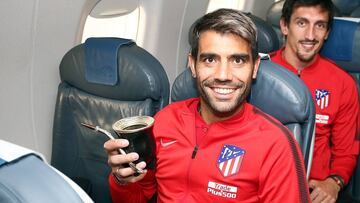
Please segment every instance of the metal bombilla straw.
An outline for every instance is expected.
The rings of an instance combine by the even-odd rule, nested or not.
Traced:
[[[93,130],[96,131],[100,132],[104,134],[110,139],[115,140],[115,139],[110,132],[107,131],[103,129],[98,126],[90,125],[92,124],[81,123],[82,126],[83,124],[83,126]],[[135,164],[132,162],[129,163],[130,168],[135,171],[135,172],[139,174],[143,174],[145,172],[141,169],[137,168]],[[120,154],[125,155],[126,155],[126,153],[123,149],[119,148],[119,150],[118,150]]]

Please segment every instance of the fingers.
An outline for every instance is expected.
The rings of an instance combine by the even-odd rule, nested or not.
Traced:
[[[115,178],[119,184],[125,184],[129,182],[135,182],[143,178],[146,172],[145,168],[147,163],[141,162],[137,164],[135,169],[130,167],[129,162],[131,165],[135,161],[139,159],[139,155],[134,152],[127,154],[122,154],[118,150],[128,146],[129,144],[128,140],[124,139],[117,139],[115,140],[109,140],[104,143],[104,148],[108,156],[108,164],[112,169],[112,173]]]
[[[330,196],[328,196],[321,202],[324,203],[334,203],[337,201],[335,199]]]
[[[117,175],[123,178],[130,177],[128,176],[132,176],[136,173],[135,172],[132,168],[128,167],[119,167],[115,168],[112,169],[115,169],[111,172],[118,174]],[[136,165],[137,168],[145,170],[146,164],[145,162],[141,162],[137,164]]]
[[[310,195],[310,197],[312,201],[312,203],[320,203],[326,198],[325,193],[324,193],[318,188],[314,188]]]
[[[312,190],[311,194],[310,195],[311,201],[312,199],[312,203],[320,203],[325,199],[325,195],[321,190],[318,186],[317,188],[319,182],[315,180],[310,180],[308,184],[309,186]]]
[[[144,178],[146,174],[146,172],[142,174],[141,174],[138,176],[130,176],[123,178],[125,177],[119,177],[117,174],[113,173],[113,177],[114,175],[116,180],[119,184],[124,185],[125,185],[129,183],[134,183]]]
[[[127,164],[134,161],[138,160],[139,156],[137,153],[133,152],[125,155],[116,154],[114,155],[109,155],[108,158],[108,164],[112,167],[119,167],[120,165]]]
[[[309,187],[313,189],[315,189],[316,185],[317,185],[318,181],[314,180],[310,180],[308,183]]]
[[[142,174],[136,174],[136,177],[134,170],[129,167],[119,167],[115,169],[113,169],[113,174],[118,182],[121,184],[126,184],[130,182],[133,183],[138,181],[142,179],[145,175],[147,171],[145,170],[146,164],[145,162],[141,162],[137,164],[136,167],[144,170],[144,173]]]
[[[118,151],[119,148],[123,148],[128,146],[129,144],[128,140],[124,139],[116,139],[114,140],[109,140],[104,143],[104,148],[108,155],[112,155],[120,153]]]
[[[310,195],[310,196],[312,203],[335,203],[336,201],[336,196],[332,195],[332,193],[328,186],[326,185],[324,181],[320,181],[310,180],[308,184],[310,188],[312,188],[313,189]]]
[[[312,199],[312,203],[335,203],[336,201],[335,199],[330,196],[322,195],[318,195],[313,201]]]

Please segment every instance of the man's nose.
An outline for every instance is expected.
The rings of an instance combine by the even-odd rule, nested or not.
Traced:
[[[216,68],[215,77],[215,79],[217,79],[221,81],[225,81],[232,80],[232,73],[230,65],[226,62],[224,62],[220,64],[219,67]]]
[[[314,27],[315,26],[309,26],[306,30],[306,31],[305,35],[306,39],[310,40],[314,40],[315,38],[316,32],[315,34],[316,30]]]

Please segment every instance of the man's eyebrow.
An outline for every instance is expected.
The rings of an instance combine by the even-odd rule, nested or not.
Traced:
[[[251,56],[247,53],[240,53],[238,54],[233,54],[229,56],[232,57],[239,57],[244,58],[245,57],[246,58]]]
[[[200,59],[205,58],[213,58],[219,55],[215,54],[216,53],[201,53],[199,56]]]
[[[308,22],[310,22],[307,18],[301,17],[296,17],[295,20],[302,20]],[[315,22],[315,24],[324,23],[324,24],[328,24],[328,21],[324,20],[319,20]]]
[[[228,57],[231,58],[240,58],[244,60],[249,60],[250,59],[250,55],[246,53],[241,53],[237,54],[233,54]]]
[[[296,17],[295,20],[302,20],[308,22],[310,21],[306,18],[302,17]]]
[[[327,26],[328,22],[329,21],[322,20],[317,21],[315,24],[326,24]]]

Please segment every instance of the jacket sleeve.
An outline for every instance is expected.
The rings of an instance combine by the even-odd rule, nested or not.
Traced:
[[[149,201],[156,191],[155,172],[152,170],[148,170],[148,171],[145,177],[141,180],[135,183],[130,183],[126,185],[119,185],[114,178],[110,173],[108,180],[109,180],[109,184],[111,196],[113,203],[145,203]]]
[[[343,90],[340,107],[339,108],[335,118],[332,130],[331,145],[331,149],[332,157],[331,161],[330,174],[334,174],[339,175],[344,179],[345,184],[347,184],[349,180],[354,168],[356,164],[356,158],[359,151],[359,140],[357,139],[358,127],[359,105],[357,88],[351,79],[351,81],[343,86]]]
[[[297,142],[295,140],[290,132],[284,129],[286,139],[279,140],[275,140],[263,162],[260,173],[259,188],[260,202],[281,202],[304,203],[310,202],[309,189],[307,183],[304,164],[304,160]]]

